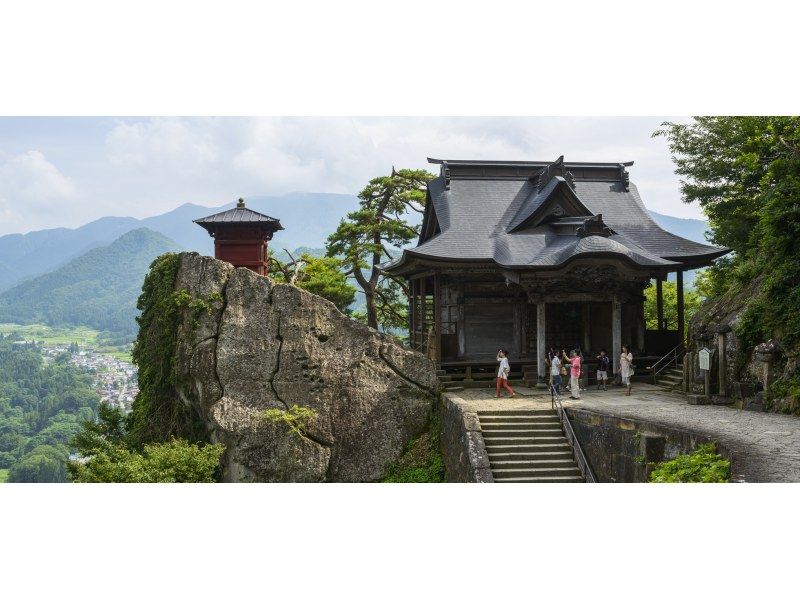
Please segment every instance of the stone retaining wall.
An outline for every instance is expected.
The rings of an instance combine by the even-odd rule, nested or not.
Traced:
[[[465,400],[451,393],[443,393],[442,398],[443,405],[442,418],[441,449],[447,482],[493,482],[488,456],[483,440],[479,421],[476,413],[469,410]]]
[[[566,409],[576,435],[598,482],[646,482],[652,469],[650,464],[672,459],[680,455],[693,452],[699,444],[710,442],[715,439],[691,431],[668,427],[641,420],[618,417],[597,413],[584,409]],[[717,442],[717,449],[720,454],[731,460],[731,478],[735,477],[736,463],[724,446]]]

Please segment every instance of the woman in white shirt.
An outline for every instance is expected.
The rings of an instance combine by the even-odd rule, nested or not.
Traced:
[[[500,398],[500,391],[502,387],[504,389],[509,393],[510,397],[514,397],[515,393],[508,383],[508,375],[510,372],[510,367],[508,359],[508,350],[500,349],[497,355],[497,359],[499,365],[496,382],[496,398]]]
[[[632,354],[627,346],[623,345],[622,348],[622,352],[620,358],[620,372],[622,380],[622,384],[627,387],[626,397],[631,394],[631,385],[630,378],[632,374]]]

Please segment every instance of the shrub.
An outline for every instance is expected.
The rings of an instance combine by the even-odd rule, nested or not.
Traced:
[[[715,483],[728,482],[730,475],[730,462],[716,453],[716,448],[714,443],[701,444],[692,454],[678,456],[674,459],[660,463],[650,474],[650,482],[659,483],[692,483],[696,482],[709,483]]]

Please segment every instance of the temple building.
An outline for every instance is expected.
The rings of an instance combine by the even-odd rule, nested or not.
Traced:
[[[633,163],[564,162],[563,156],[553,162],[506,162],[428,159],[430,163],[440,165],[440,175],[428,184],[426,208],[417,247],[405,249],[400,257],[382,266],[387,274],[407,279],[411,291],[409,326],[411,346],[428,351],[445,369],[493,364],[498,348],[509,349],[511,361],[544,379],[544,360],[548,348],[580,348],[587,357],[604,348],[612,355],[616,373],[621,345],[626,343],[637,356],[661,356],[679,344],[684,337],[683,304],[683,272],[710,264],[730,250],[688,240],[663,230],[650,217],[627,170]],[[677,330],[667,330],[663,314],[662,283],[671,272],[677,274],[678,314]],[[658,329],[646,331],[643,290],[655,279],[658,292]]]
[[[266,277],[269,268],[268,255],[268,243],[272,238],[275,231],[284,230],[279,220],[247,208],[244,199],[240,198],[234,208],[193,221],[207,231],[214,238],[215,258],[228,262],[237,267],[244,267]]]

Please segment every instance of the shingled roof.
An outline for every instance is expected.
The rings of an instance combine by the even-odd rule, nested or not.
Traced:
[[[240,198],[234,208],[192,221],[207,229],[222,225],[249,224],[259,224],[274,230],[284,230],[279,220],[252,210],[246,207],[244,200]]]
[[[630,183],[627,168],[633,163],[567,163],[561,157],[553,162],[515,162],[428,160],[441,166],[440,176],[430,182],[422,235],[416,248],[404,250],[403,256],[383,266],[388,271],[397,271],[416,258],[428,261],[489,262],[508,269],[555,269],[580,256],[599,255],[616,256],[636,266],[657,270],[688,269],[707,265],[730,250],[692,241],[665,231],[650,217],[634,184]],[[593,216],[599,224],[596,232],[577,234],[580,223]]]

